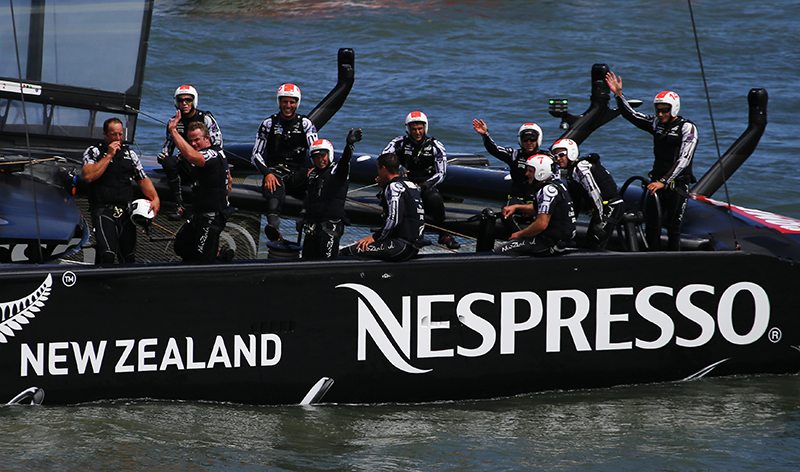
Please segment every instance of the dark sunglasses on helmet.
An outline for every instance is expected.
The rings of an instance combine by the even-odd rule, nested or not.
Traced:
[[[521,138],[522,142],[537,142],[538,140],[538,138],[534,135],[527,135],[529,136],[524,136]]]
[[[191,97],[178,97],[175,99],[176,103],[191,103],[195,100]]]
[[[562,151],[557,153],[554,155],[556,158],[568,157],[568,153],[566,151]]]
[[[658,114],[670,114],[671,110],[671,108],[669,107],[659,107],[655,108],[655,113]]]

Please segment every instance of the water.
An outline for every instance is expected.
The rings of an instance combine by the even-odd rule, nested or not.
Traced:
[[[559,136],[558,121],[546,113],[548,97],[569,97],[573,114],[588,107],[590,65],[604,61],[623,77],[627,96],[649,102],[657,91],[670,87],[682,95],[682,114],[697,123],[702,136],[694,167],[700,176],[716,156],[686,2],[492,1],[190,1],[157,1],[141,109],[164,120],[172,114],[172,93],[178,84],[191,81],[200,90],[200,108],[214,111],[228,143],[252,142],[259,122],[275,110],[274,91],[285,80],[299,84],[304,94],[301,111],[309,111],[336,82],[336,49],[349,46],[356,50],[356,84],[344,108],[320,133],[340,149],[349,126],[363,127],[366,137],[357,150],[374,153],[402,130],[405,113],[418,107],[429,115],[432,131],[451,151],[483,152],[469,121],[474,117],[484,117],[497,141],[512,145],[520,123],[533,120],[543,126],[546,144]],[[555,392],[498,400],[418,405],[263,407],[201,403],[120,402],[64,407],[0,407],[0,469],[33,470],[231,469],[236,470],[797,470],[800,466],[800,376],[757,376],[570,392]],[[798,127],[800,52],[794,45],[800,6],[785,1],[736,2],[697,2],[694,7],[721,149],[725,150],[744,129],[747,116],[746,94],[751,87],[766,87],[770,93],[769,126],[756,152],[729,183],[733,203],[800,217],[796,163]],[[596,132],[581,149],[598,152],[620,182],[628,175],[646,173],[651,163],[650,136],[617,119]],[[165,127],[142,116],[136,142],[144,155],[156,155]]]

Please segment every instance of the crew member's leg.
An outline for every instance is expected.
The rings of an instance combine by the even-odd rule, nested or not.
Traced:
[[[648,251],[659,251],[661,248],[661,230],[663,218],[663,213],[665,208],[664,201],[664,197],[667,192],[662,190],[658,192],[660,207],[656,205],[656,201],[655,197],[648,195],[645,202],[645,236],[648,246]]]
[[[114,264],[117,258],[116,256],[119,248],[119,238],[116,213],[123,211],[120,208],[112,206],[100,206],[92,209],[92,222],[95,238],[95,264],[99,265],[106,264]]]
[[[182,219],[185,212],[183,205],[181,181],[181,176],[178,167],[178,156],[166,156],[160,155],[158,160],[165,172],[170,192],[175,204],[175,211],[167,215],[169,220],[174,221],[178,221]]]
[[[687,203],[688,185],[675,183],[675,189],[666,192],[665,199],[666,200],[663,206],[666,210],[665,220],[668,234],[668,247],[670,251],[680,251],[680,240],[682,223]]]
[[[286,195],[286,189],[284,183],[284,179],[276,175],[281,185],[277,186],[274,191],[270,191],[263,186],[263,195],[267,202],[267,207],[266,214],[268,227],[265,228],[265,232],[270,240],[275,240],[280,239],[280,235],[279,231],[280,225],[280,216]]]
[[[118,219],[119,243],[118,252],[121,263],[134,263],[136,258],[135,249],[136,249],[137,233],[135,224],[130,220],[130,211],[125,211],[124,216]]]
[[[439,228],[443,226],[445,218],[445,208],[443,198],[436,187],[425,187],[421,192],[421,196],[426,216],[430,219],[433,224]],[[457,249],[461,246],[450,233],[437,229],[439,236],[438,242],[450,249]]]
[[[604,221],[594,212],[590,220],[587,235],[587,246],[591,249],[605,249],[609,240],[618,224],[623,214],[623,202],[620,200],[619,202],[606,206],[607,213]]]

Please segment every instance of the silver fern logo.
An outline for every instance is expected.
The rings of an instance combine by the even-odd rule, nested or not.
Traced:
[[[9,302],[0,302],[0,343],[7,343],[9,337],[13,337],[16,331],[21,331],[24,325],[28,324],[44,306],[50,294],[52,285],[52,277],[49,273],[46,278],[38,288],[28,296]]]

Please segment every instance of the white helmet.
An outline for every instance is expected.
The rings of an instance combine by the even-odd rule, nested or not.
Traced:
[[[315,153],[319,153],[319,151],[327,151],[329,160],[333,160],[333,145],[329,140],[325,139],[316,139],[312,144],[310,148],[309,147],[310,155],[313,157]]]
[[[146,199],[137,199],[132,202],[130,207],[131,211],[131,221],[135,224],[146,227],[150,224],[155,215],[151,207],[150,201]]]
[[[280,105],[280,97],[291,97],[297,99],[297,106],[299,107],[302,96],[300,88],[294,84],[290,83],[286,83],[281,85],[277,91],[276,96],[276,100],[279,107]]]
[[[531,122],[527,122],[520,126],[518,133],[518,140],[521,147],[522,143],[522,138],[524,134],[529,134],[535,132],[537,136],[537,147],[541,146],[542,140],[542,131],[539,125],[535,123]]]
[[[551,146],[551,152],[553,152],[557,149],[565,149],[567,153],[568,160],[574,162],[578,160],[579,154],[579,149],[577,144],[574,140],[567,138],[556,140],[556,142]]]
[[[658,93],[655,97],[653,102],[655,107],[656,104],[665,104],[671,106],[670,115],[672,117],[678,116],[680,109],[680,98],[678,94],[670,90],[666,90]]]
[[[534,169],[534,177],[536,181],[543,182],[549,180],[554,174],[554,164],[552,158],[551,158],[545,154],[536,154],[527,159],[526,165]]]
[[[424,123],[424,131],[426,135],[428,132],[428,119],[426,115],[421,111],[412,111],[408,113],[405,119],[405,123],[407,131],[410,131],[409,124],[414,123]]]
[[[198,98],[199,98],[197,90],[191,85],[186,84],[180,86],[175,90],[174,97],[177,101],[178,96],[183,95],[191,95],[193,98],[192,104],[195,109],[198,105]]]

